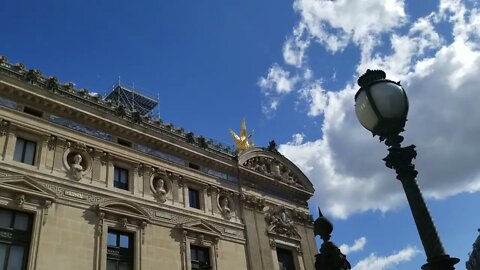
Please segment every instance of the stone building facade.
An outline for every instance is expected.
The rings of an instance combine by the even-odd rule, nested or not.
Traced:
[[[480,270],[480,234],[476,239],[472,246],[472,250],[469,254],[469,257],[467,261],[466,262],[466,269],[469,270]],[[479,234],[480,233],[480,229],[478,229]]]
[[[204,269],[295,270],[312,269],[316,250],[311,217],[306,202],[314,193],[313,185],[294,164],[273,149],[251,148],[238,153],[203,137],[129,110],[120,104],[91,95],[84,89],[76,90],[71,83],[62,84],[54,77],[44,78],[38,70],[27,70],[23,64],[12,64],[4,57],[0,57],[0,270],[15,266],[19,269],[37,270],[64,269],[136,269]]]

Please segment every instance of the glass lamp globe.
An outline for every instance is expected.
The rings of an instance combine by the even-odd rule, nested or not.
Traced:
[[[405,124],[408,111],[408,99],[404,90],[399,83],[385,79],[385,72],[378,70],[368,70],[358,81],[360,88],[355,97],[355,111],[360,123],[367,129],[371,131],[374,135],[386,136],[393,133],[398,133],[402,131]]]

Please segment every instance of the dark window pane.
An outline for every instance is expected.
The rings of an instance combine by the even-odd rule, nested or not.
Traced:
[[[200,209],[199,193],[198,191],[193,189],[189,189],[189,203],[190,207]]]
[[[291,251],[286,249],[278,248],[277,249],[277,257],[279,265],[279,269],[282,270],[295,270],[294,262],[293,259],[293,255]]]
[[[191,261],[192,269],[203,269],[211,269],[209,257],[209,248],[194,246],[190,246],[191,254]]]
[[[8,259],[7,270],[21,270],[23,265],[24,255],[24,247],[22,246],[11,246],[10,251],[9,257]]]
[[[108,260],[107,261],[107,270],[118,270],[116,269],[117,263],[116,261]]]
[[[121,262],[120,261],[118,270],[129,270],[130,268],[130,267],[129,263],[125,262]]]
[[[34,164],[34,161],[36,149],[36,143],[28,141],[27,141],[25,145],[24,163],[32,165]]]
[[[5,264],[7,252],[8,245],[1,243],[0,244],[0,267],[4,268],[3,267],[4,263]]]
[[[0,209],[0,227],[6,228],[10,228],[11,226],[12,212],[4,209]]]
[[[114,179],[116,182],[118,178],[119,180],[119,172],[120,174],[119,168],[115,167],[114,168]]]
[[[122,168],[116,167],[114,167],[114,187],[126,190],[128,190],[128,170]]]
[[[133,239],[133,235],[129,233],[112,230],[109,229],[108,234],[108,244],[109,246],[107,250],[107,270],[113,269],[116,270],[124,269],[127,270],[132,269],[133,251],[132,243]]]
[[[117,234],[113,232],[108,232],[108,236],[107,243],[108,246],[113,246],[113,247],[117,246]]]
[[[16,213],[14,225],[14,229],[25,231],[29,230],[28,229],[29,223],[29,217],[27,214],[21,213]]]
[[[127,235],[120,235],[120,247],[123,248],[128,248],[129,246],[129,236]]]
[[[20,138],[17,138],[16,143],[15,149],[14,151],[14,155],[13,159],[16,161],[23,162],[23,153],[25,142],[25,140]]]
[[[22,138],[17,138],[13,160],[32,165],[34,164],[35,155],[36,147],[36,143],[31,141],[26,140]]]

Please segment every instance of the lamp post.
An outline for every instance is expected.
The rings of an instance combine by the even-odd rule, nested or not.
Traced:
[[[367,70],[367,72],[358,79],[359,89],[355,96],[355,112],[361,124],[375,135],[379,136],[381,141],[385,141],[389,154],[383,159],[387,167],[395,170],[398,179],[402,184],[420,237],[427,257],[427,263],[422,266],[422,270],[448,270],[455,269],[454,265],[460,261],[456,258],[450,257],[445,251],[416,180],[417,172],[412,162],[416,155],[415,146],[400,147],[404,137],[399,135],[404,129],[408,111],[408,98],[400,83],[386,79],[386,73],[380,70]]]
[[[350,270],[351,266],[349,262],[346,257],[334,243],[330,240],[333,229],[333,224],[325,217],[323,215],[319,207],[319,217],[315,220],[314,225],[314,234],[320,236],[323,242],[319,251],[319,254],[315,255],[315,270]]]

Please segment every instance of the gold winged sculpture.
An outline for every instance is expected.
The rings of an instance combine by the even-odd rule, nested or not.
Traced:
[[[239,152],[254,147],[254,142],[249,139],[253,136],[253,132],[248,135],[247,134],[245,119],[243,119],[242,122],[241,126],[240,135],[238,135],[231,129],[229,129],[231,135],[236,145],[236,150]]]

